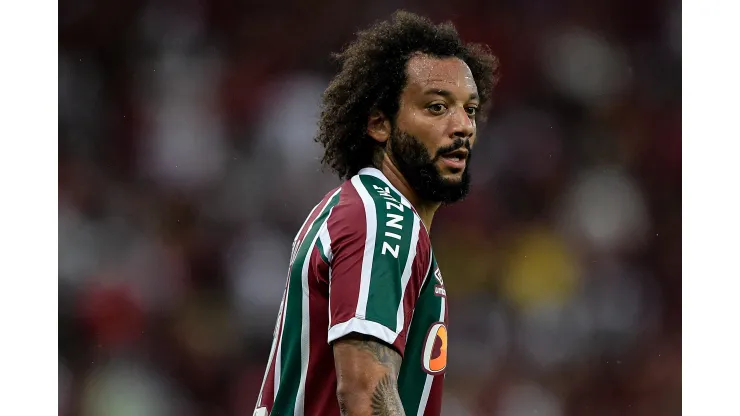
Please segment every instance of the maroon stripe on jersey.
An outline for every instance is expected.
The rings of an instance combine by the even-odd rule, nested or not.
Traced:
[[[309,358],[305,386],[305,394],[304,415],[338,415],[340,411],[336,395],[337,386],[333,355],[333,350],[327,344],[329,322],[328,311],[328,267],[321,257],[317,246],[315,246],[310,259],[311,263],[309,270],[309,311],[310,315]]]
[[[439,416],[441,413],[443,393],[444,375],[434,376],[428,399],[424,413],[424,416]]]
[[[335,206],[327,224],[332,247],[339,247],[343,248],[333,253],[332,279],[330,296],[331,308],[330,326],[347,321],[355,316],[360,289],[363,258],[367,232],[364,205],[359,195],[350,181],[346,181],[342,186],[339,203]]]
[[[282,340],[282,334],[285,317],[285,309],[287,305],[287,299],[284,299],[281,312],[280,313],[281,319],[278,325],[278,330],[276,334],[276,349],[271,361],[267,365],[268,370],[261,393],[261,401],[256,407],[265,406],[269,413],[272,409],[275,394],[274,387],[276,364],[276,360],[280,352],[280,344]],[[302,241],[305,237],[312,224],[329,201],[332,195],[336,190],[336,188],[325,195],[321,201],[313,210],[309,215],[303,226],[299,231],[297,237],[297,241]],[[287,277],[285,292],[283,297],[287,297],[289,282],[289,277]]]
[[[403,328],[399,334],[405,339],[412,319],[414,308],[418,299],[426,277],[428,273],[431,259],[431,243],[425,228],[422,225],[419,230],[419,237],[417,241],[416,254],[412,268],[412,274],[403,296],[404,318]]]

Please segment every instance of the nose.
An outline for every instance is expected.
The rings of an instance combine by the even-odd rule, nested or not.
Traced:
[[[455,111],[451,118],[451,127],[450,125],[451,132],[450,137],[455,138],[470,139],[475,132],[476,127],[475,124],[475,120],[468,115],[464,109],[460,109]]]

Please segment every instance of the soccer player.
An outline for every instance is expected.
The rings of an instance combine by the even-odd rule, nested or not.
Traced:
[[[448,341],[448,312],[444,282],[431,248],[429,233],[434,213],[443,204],[459,201],[468,193],[470,176],[468,166],[476,138],[476,124],[495,84],[497,61],[484,46],[463,43],[451,24],[436,25],[423,17],[398,11],[390,18],[358,34],[357,39],[336,56],[341,68],[324,93],[317,140],[326,149],[322,161],[344,180],[341,186],[327,194],[309,214],[293,243],[285,292],[279,310],[271,351],[254,415],[440,415]]]

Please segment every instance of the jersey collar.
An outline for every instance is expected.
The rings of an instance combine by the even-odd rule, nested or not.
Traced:
[[[419,214],[413,206],[408,200],[388,179],[380,170],[374,167],[368,167],[361,169],[358,173],[358,175],[366,175],[375,177],[381,180],[391,189],[399,195],[401,199],[401,203],[411,209],[414,213],[420,220],[425,229],[426,226],[420,218]]]

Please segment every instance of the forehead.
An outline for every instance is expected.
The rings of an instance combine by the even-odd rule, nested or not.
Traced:
[[[467,64],[457,57],[437,58],[426,55],[416,55],[409,59],[407,67],[407,88],[412,91],[416,90],[420,92],[430,88],[437,88],[456,91],[466,95],[478,91],[471,71]]]

